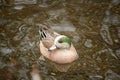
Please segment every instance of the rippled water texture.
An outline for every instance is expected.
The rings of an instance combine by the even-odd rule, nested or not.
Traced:
[[[0,80],[29,80],[34,78],[34,73],[38,78],[38,80],[120,80],[120,0],[0,0]],[[40,54],[39,49],[39,36],[37,24],[45,24],[50,27],[54,30],[62,34],[69,36],[74,44],[80,57],[72,67],[65,73],[59,72]]]

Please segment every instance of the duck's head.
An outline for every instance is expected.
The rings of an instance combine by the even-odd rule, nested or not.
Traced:
[[[56,37],[54,41],[54,45],[48,49],[50,50],[54,50],[58,48],[59,49],[69,49],[71,46],[71,41],[68,37],[63,35],[60,35]]]

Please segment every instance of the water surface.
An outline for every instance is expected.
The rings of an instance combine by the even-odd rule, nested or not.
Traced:
[[[28,80],[32,79],[31,72],[38,71],[38,72],[40,76],[43,80],[120,80],[120,5],[120,1],[118,0],[13,0],[1,0],[0,3],[0,80]],[[58,71],[47,61],[41,55],[39,51],[39,38],[38,27],[35,26],[38,24],[44,24],[50,27],[54,30],[62,34],[64,34],[70,37],[76,48],[79,55],[79,59],[77,60],[75,65],[71,66],[71,68],[67,71],[69,72],[63,73]]]

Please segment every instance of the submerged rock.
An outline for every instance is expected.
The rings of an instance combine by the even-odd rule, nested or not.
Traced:
[[[65,19],[61,20],[63,21],[59,21],[61,22],[50,27],[53,29],[58,31],[62,31],[75,32],[76,29],[74,25],[69,21]]]
[[[120,58],[120,49],[117,49],[115,52],[118,58]]]
[[[118,34],[117,34],[120,39],[120,27],[117,27],[117,30]]]
[[[93,46],[92,41],[91,39],[87,39],[84,44],[87,48],[91,48]]]
[[[21,5],[18,5],[13,8],[17,10],[21,10],[25,7]]]
[[[103,76],[95,74],[90,74],[89,77],[91,80],[99,80],[103,79]]]
[[[15,4],[36,4],[37,2],[37,0],[15,0]]]
[[[100,34],[105,42],[110,45],[113,45],[113,41],[110,35],[109,28],[109,26],[105,24],[104,23],[101,27],[100,32]]]
[[[120,80],[120,75],[119,75],[111,70],[107,70],[109,71],[106,71],[105,76],[105,80]]]
[[[2,55],[6,55],[12,53],[13,50],[9,48],[5,47],[7,48],[2,48],[0,49],[0,53],[2,53]]]
[[[105,53],[110,55],[114,57],[116,59],[118,59],[118,57],[116,56],[111,48],[106,48],[108,49],[104,49],[97,52],[99,54]]]

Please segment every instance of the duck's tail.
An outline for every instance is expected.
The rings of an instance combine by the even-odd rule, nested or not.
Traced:
[[[48,28],[44,25],[40,24],[39,26],[38,24],[39,30],[40,37],[39,38],[41,42],[42,40],[42,39],[46,38],[46,32],[45,32]]]

